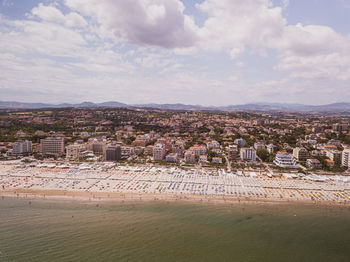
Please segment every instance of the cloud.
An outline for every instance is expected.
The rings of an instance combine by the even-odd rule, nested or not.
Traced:
[[[43,5],[41,2],[37,7],[33,8],[30,14],[29,13],[29,17],[37,17],[43,20],[43,21],[55,23],[60,23],[65,25],[68,27],[82,27],[87,26],[87,23],[83,17],[75,12],[70,12],[69,14],[65,15],[57,8],[53,5]]]
[[[330,27],[317,25],[288,24],[281,6],[275,6],[268,0],[204,0],[196,6],[206,18],[202,25],[196,25],[193,18],[186,13],[183,1],[174,0],[65,0],[64,4],[37,4],[25,19],[11,19],[0,15],[0,97],[12,99],[23,90],[23,97],[33,94],[39,99],[47,99],[53,102],[92,100],[100,101],[113,99],[131,103],[158,102],[176,102],[206,104],[227,104],[257,101],[299,101],[305,102],[313,98],[324,101],[333,96],[334,100],[341,99],[347,92],[350,70],[350,36],[340,34]],[[259,62],[268,64],[267,68],[254,64],[243,55],[260,56]],[[239,92],[242,96],[231,96]]]
[[[197,4],[197,8],[208,15],[208,19],[204,23],[203,27],[199,28],[199,33],[201,40],[201,47],[207,50],[217,51],[226,50],[233,60],[243,54],[247,46],[257,49],[261,48],[268,39],[275,38],[281,35],[286,22],[282,15],[282,9],[279,7],[272,7],[269,1],[265,0],[247,0],[243,1],[237,0],[206,0],[200,4]]]
[[[92,17],[100,25],[101,29],[105,36],[115,36],[115,37],[134,44],[141,45],[159,46],[165,48],[179,48],[193,46],[196,41],[196,34],[195,32],[197,28],[192,18],[184,14],[184,4],[179,0],[113,0],[66,0],[66,5],[86,16]]]

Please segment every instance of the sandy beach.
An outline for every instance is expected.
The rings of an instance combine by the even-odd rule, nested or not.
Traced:
[[[172,167],[172,168],[140,166],[125,166],[111,167],[104,169],[97,167],[89,169],[72,167],[64,168],[42,166],[38,167],[20,167],[7,163],[0,165],[0,195],[8,197],[72,200],[83,201],[164,201],[168,202],[179,201],[219,204],[252,203],[259,204],[294,203],[325,205],[350,205],[350,183],[328,179],[323,182],[281,177],[269,178],[256,172],[248,172],[241,174],[227,174],[219,170],[215,175],[212,170],[182,170]]]

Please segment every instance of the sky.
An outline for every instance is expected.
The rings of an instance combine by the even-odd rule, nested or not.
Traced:
[[[279,103],[298,103],[315,105],[350,101],[350,0],[60,0],[0,0],[0,101],[42,102],[47,103],[68,103],[117,101],[130,104],[159,103],[177,103],[220,106],[260,102]]]

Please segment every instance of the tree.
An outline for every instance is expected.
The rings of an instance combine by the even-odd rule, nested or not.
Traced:
[[[258,157],[264,162],[268,161],[269,157],[269,153],[267,149],[258,149],[257,152]]]

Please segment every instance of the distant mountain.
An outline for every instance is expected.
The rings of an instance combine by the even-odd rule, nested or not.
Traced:
[[[4,101],[0,101],[0,109],[33,109],[54,108],[68,108],[72,107],[77,108],[84,108],[105,107],[129,107],[127,106],[129,105],[114,101],[100,103],[84,102],[77,104],[64,103],[60,104],[56,104],[34,103],[28,103],[11,101],[11,102]]]
[[[131,105],[135,107],[150,108],[158,109],[173,110],[205,110],[210,109],[215,110],[219,109],[215,107],[208,107],[197,105],[188,105],[177,103],[179,104],[137,104]]]
[[[111,107],[145,108],[154,109],[188,111],[223,111],[230,112],[239,111],[262,112],[274,111],[289,112],[350,112],[350,103],[337,103],[313,106],[314,105],[293,104],[271,103],[254,103],[237,105],[221,106],[208,106],[179,104],[136,104],[130,105],[114,101],[110,101],[101,103],[85,102],[74,104],[65,103],[59,104],[33,103],[27,103],[11,101],[0,101],[0,109],[32,109],[55,108],[68,108],[72,107],[77,108]]]

